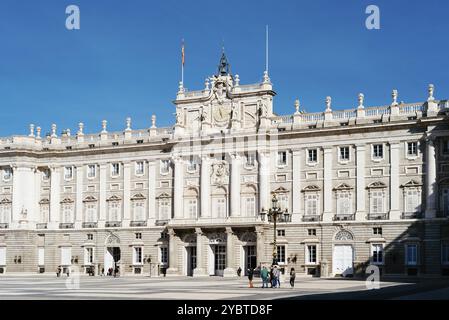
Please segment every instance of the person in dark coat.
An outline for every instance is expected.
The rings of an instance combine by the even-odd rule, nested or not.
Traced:
[[[253,288],[253,281],[252,283],[253,279],[254,271],[251,267],[250,269],[249,267],[248,272],[249,288]]]
[[[295,279],[296,275],[295,270],[294,268],[291,268],[290,275],[290,284],[292,289],[294,287]]]

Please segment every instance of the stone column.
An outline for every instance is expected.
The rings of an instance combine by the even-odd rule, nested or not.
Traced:
[[[176,235],[173,229],[168,229],[169,239],[169,267],[167,270],[167,275],[178,275],[178,269],[177,252]]]
[[[259,152],[259,210],[263,209],[268,210],[270,206],[269,203],[270,188],[269,184],[270,176],[270,154],[267,152]]]
[[[102,164],[100,165],[99,190],[99,212],[98,223],[98,227],[103,227],[105,226],[106,214],[106,189],[107,185],[106,185],[108,170],[108,165],[106,164]]]
[[[263,263],[268,262],[264,260],[267,258],[265,256],[265,246],[263,234],[263,228],[261,227],[256,227],[257,242],[256,247],[257,262],[257,266],[259,266]]]
[[[175,157],[174,160],[175,167],[174,168],[174,219],[184,218],[183,202],[184,198],[183,192],[184,194],[184,163],[181,157]]]
[[[231,187],[230,185],[231,191],[231,206],[230,215],[232,217],[241,215],[240,208],[240,196],[241,192],[240,173],[241,160],[240,155],[236,154],[232,155],[231,164]]]
[[[332,151],[332,147],[325,147],[324,150],[324,189],[323,187],[324,195],[323,193],[324,200],[323,221],[328,222],[333,221],[333,203],[334,203],[332,195],[332,164],[333,158]]]
[[[55,228],[59,228],[60,216],[60,207],[61,209],[60,200],[61,202],[60,195],[61,188],[60,181],[60,168],[56,167],[51,167],[50,182],[50,222],[48,227],[53,229]]]
[[[129,226],[131,221],[133,220],[131,206],[131,164],[129,163],[124,163],[123,166],[123,215],[124,217],[123,222],[123,226]]]
[[[156,211],[157,213],[156,196],[156,162],[152,161],[148,163],[148,213],[149,211],[148,219],[151,220],[157,220],[157,216]]]
[[[292,176],[292,206],[293,204],[292,211],[292,222],[296,223],[301,221],[300,213],[301,207],[300,209],[301,203],[300,199],[301,197],[301,183],[300,178],[301,174],[300,169],[301,171],[301,153],[304,150],[294,150],[293,152],[292,171],[293,169]]]
[[[366,145],[356,145],[356,205],[356,220],[361,221],[366,220],[365,197],[365,187],[366,189],[365,180],[365,161]]]
[[[206,269],[204,263],[203,249],[204,245],[203,244],[203,240],[204,236],[202,231],[201,228],[195,228],[195,232],[197,236],[196,251],[196,263],[197,263],[196,267],[193,271],[193,276],[196,277],[203,276],[207,276]]]
[[[425,218],[430,219],[436,217],[436,203],[438,188],[437,190],[436,171],[436,155],[435,142],[433,137],[428,136],[426,140],[426,203]]]
[[[201,212],[200,217],[211,217],[210,206],[210,164],[209,157],[203,155],[201,166],[201,179],[200,183],[201,183],[200,189],[201,195]]]
[[[236,271],[234,267],[235,267],[234,241],[235,236],[233,232],[231,227],[226,227],[227,244],[226,247],[226,267],[223,274],[224,277],[235,277],[237,276]]]
[[[399,143],[395,142],[396,143],[390,143],[390,219],[395,220],[399,220],[401,216],[399,206],[400,194],[401,194],[400,190],[399,175]]]
[[[83,166],[81,165],[76,167],[76,196],[75,205],[76,209],[75,214],[75,228],[78,229],[82,227],[83,211],[83,183],[84,179],[83,170]]]

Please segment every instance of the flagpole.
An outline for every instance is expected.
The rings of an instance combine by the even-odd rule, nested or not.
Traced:
[[[181,81],[184,86],[184,58],[185,52],[184,43],[184,39],[182,39],[182,53],[181,70]]]
[[[268,33],[268,25],[266,25],[266,68],[265,68],[268,74],[268,67],[269,69],[268,62],[269,53],[268,48],[268,40],[269,42]]]

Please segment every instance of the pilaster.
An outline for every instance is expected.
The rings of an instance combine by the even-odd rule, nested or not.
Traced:
[[[235,155],[231,155],[231,205],[230,216],[232,217],[241,215],[240,208],[241,187],[240,180],[240,175],[241,159],[238,154],[233,154]]]
[[[437,187],[436,174],[436,153],[434,137],[428,135],[426,142],[426,202],[425,219],[431,219],[436,217],[436,196],[438,191]]]
[[[365,187],[366,189],[365,180],[365,166],[366,146],[361,144],[356,146],[356,220],[361,221],[366,220],[365,195]]]
[[[194,277],[207,276],[205,265],[204,266],[203,249],[204,245],[203,244],[203,240],[204,236],[202,231],[201,228],[195,228],[195,232],[197,237],[196,248],[196,261],[197,265],[196,267],[193,271],[193,275]]]
[[[200,183],[201,183],[200,189],[201,195],[201,213],[200,217],[211,217],[210,206],[210,161],[208,156],[203,156],[201,166],[201,179]]]
[[[293,179],[292,186],[292,223],[296,223],[301,221],[300,213],[301,200],[300,202],[301,196],[301,183],[300,179],[301,175],[301,154],[304,150],[294,150],[293,153],[292,169],[293,171],[292,175]]]
[[[332,151],[333,151],[332,147],[325,147],[324,150],[324,189],[323,187],[324,195],[324,204],[323,221],[328,222],[332,221],[333,217],[332,211],[333,213],[332,184],[332,164],[333,158]]]
[[[399,172],[399,143],[391,143],[390,146],[390,219],[395,220],[399,220],[400,218],[399,197],[400,193]]]
[[[237,276],[235,268],[234,240],[235,236],[233,232],[231,227],[226,227],[227,244],[226,247],[226,267],[224,270],[223,276],[226,277],[235,277]]]

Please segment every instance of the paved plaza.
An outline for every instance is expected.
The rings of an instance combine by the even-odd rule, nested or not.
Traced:
[[[236,279],[228,279],[219,277],[201,278],[173,277],[162,278],[136,277],[131,276],[114,278],[110,277],[93,277],[83,276],[79,277],[79,286],[76,278],[28,275],[21,275],[13,276],[9,275],[0,277],[0,300],[21,299],[47,299],[51,300],[70,299],[163,299],[224,300],[228,299],[241,300],[302,299],[306,300],[325,299],[449,299],[449,281],[426,281],[415,284],[398,281],[381,282],[379,290],[367,290],[364,280],[323,279],[304,277],[299,277],[294,289],[290,288],[288,283],[283,283],[282,288],[272,289],[262,289],[258,278],[254,283],[256,288],[248,288],[246,278]]]

